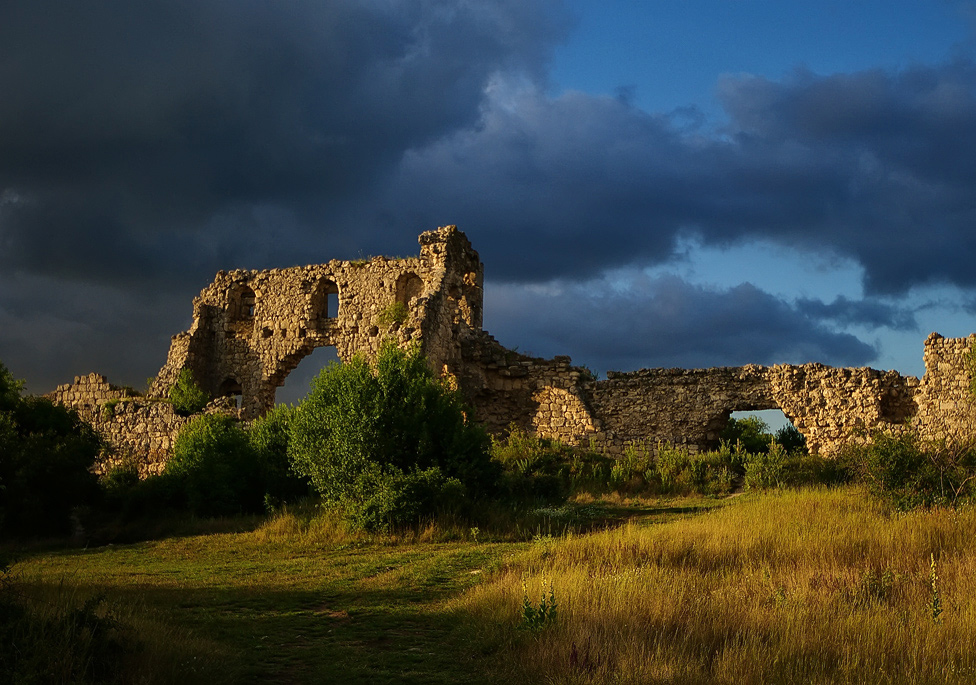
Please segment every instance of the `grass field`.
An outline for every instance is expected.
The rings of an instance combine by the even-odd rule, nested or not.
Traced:
[[[15,587],[38,605],[105,596],[100,608],[118,618],[144,646],[131,652],[128,682],[428,683],[531,682],[566,683],[939,683],[976,681],[976,604],[973,600],[975,511],[967,509],[890,514],[871,501],[862,490],[851,488],[754,493],[728,499],[580,501],[552,514],[537,534],[502,535],[436,525],[391,537],[350,533],[331,519],[285,515],[242,532],[199,535],[82,550],[29,552],[14,566]],[[523,618],[526,603],[535,610],[551,590],[556,615],[529,626]]]

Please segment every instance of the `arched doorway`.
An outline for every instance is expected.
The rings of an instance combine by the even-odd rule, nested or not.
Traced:
[[[774,439],[789,451],[805,450],[805,438],[783,412],[779,408],[773,409],[742,411],[730,412],[729,420],[738,422],[740,431],[744,422],[748,422],[750,432],[757,432],[765,435],[769,438],[760,441],[762,449],[767,447],[770,439]],[[736,430],[732,429],[726,432],[723,438],[731,440],[731,436],[736,435]]]
[[[341,363],[334,346],[324,346],[316,348],[309,354],[300,360],[293,370],[286,376],[282,385],[276,389],[275,398],[275,404],[297,404],[308,394],[312,382],[322,369],[333,363]]]
[[[233,397],[236,403],[237,409],[240,409],[242,405],[242,400],[243,390],[239,381],[232,377],[228,377],[221,384],[218,390],[219,397]]]

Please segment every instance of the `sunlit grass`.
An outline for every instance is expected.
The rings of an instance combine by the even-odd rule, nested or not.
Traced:
[[[650,499],[580,495],[567,505],[513,518],[517,529],[478,530],[451,516],[405,530],[372,534],[352,529],[338,516],[313,508],[286,510],[234,533],[230,524],[215,525],[210,533],[86,550],[31,552],[15,566],[17,589],[53,606],[104,594],[103,610],[111,612],[143,646],[131,653],[130,681],[152,683],[342,682],[743,683],[960,683],[976,681],[976,606],[970,590],[976,577],[976,511],[970,508],[893,514],[873,503],[862,489],[850,488],[748,494],[728,499],[696,498]],[[525,621],[525,599],[536,607],[550,586],[557,605],[553,620]]]
[[[604,532],[537,544],[486,582],[455,601],[455,607],[488,642],[506,645],[513,680],[562,683],[714,682],[739,683],[798,682],[972,682],[976,677],[976,606],[971,593],[976,557],[971,540],[976,521],[972,508],[889,515],[872,504],[859,489],[772,493],[741,498],[734,505],[691,519],[651,527],[632,523]],[[551,579],[558,604],[558,622],[531,635],[516,629],[523,582],[528,578],[529,597],[540,594],[542,576]],[[943,613],[934,617],[930,560],[935,557]]]

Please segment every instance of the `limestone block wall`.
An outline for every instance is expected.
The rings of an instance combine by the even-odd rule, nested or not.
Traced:
[[[111,448],[97,466],[99,473],[121,462],[133,462],[142,477],[160,473],[169,457],[176,436],[189,419],[176,414],[168,402],[146,400],[131,390],[110,384],[104,376],[92,373],[86,376],[76,377],[74,383],[62,385],[47,396],[52,401],[73,408],[101,434]]]
[[[924,356],[926,371],[919,385],[916,400],[918,410],[914,426],[925,439],[957,441],[976,437],[976,403],[969,390],[970,375],[964,360],[976,342],[976,334],[963,338],[945,338],[934,332],[925,341]]]
[[[836,455],[846,444],[864,444],[876,430],[896,432],[903,431],[917,410],[913,399],[919,382],[916,378],[903,376],[894,371],[882,371],[870,368],[837,368],[816,364],[780,365],[766,368],[764,372],[776,407],[780,408],[806,439],[810,451],[827,456]]]
[[[526,356],[503,347],[490,335],[483,331],[465,336],[462,346],[462,362],[458,376],[459,386],[474,410],[475,418],[494,434],[504,434],[512,424],[546,438],[554,438],[572,444],[578,444],[581,439],[600,430],[599,423],[588,404],[581,384],[588,378],[588,371],[572,366],[569,356],[558,356],[551,360]]]
[[[930,439],[956,439],[974,434],[976,407],[969,393],[970,378],[965,359],[976,338],[946,339],[934,333],[925,341],[925,375],[921,380],[871,368],[835,368],[817,364],[687,369],[648,369],[627,373],[610,373],[600,382],[565,356],[541,359],[508,350],[482,329],[483,265],[467,238],[452,225],[420,235],[418,257],[339,261],[286,269],[222,271],[194,300],[192,327],[173,338],[167,359],[145,399],[92,373],[58,389],[49,397],[77,410],[116,446],[112,459],[134,458],[144,474],[159,472],[177,434],[185,423],[164,400],[180,372],[186,368],[215,400],[208,411],[231,411],[246,420],[262,415],[273,403],[276,389],[301,360],[319,346],[333,345],[342,361],[360,353],[371,358],[388,339],[399,345],[418,344],[436,371],[454,379],[472,408],[474,418],[501,435],[512,425],[569,443],[591,445],[610,454],[620,454],[628,444],[668,442],[696,451],[714,447],[731,411],[780,408],[806,438],[811,451],[835,455],[846,443],[867,441],[873,431],[914,429]],[[240,396],[241,410],[224,398]],[[111,414],[105,410],[106,403],[116,403]]]
[[[420,257],[401,259],[379,257],[358,261],[333,261],[323,264],[273,270],[219,272],[213,282],[194,300],[191,329],[174,337],[167,360],[150,390],[150,397],[164,397],[184,367],[191,370],[196,381],[213,397],[241,395],[244,418],[256,418],[273,406],[275,391],[302,359],[318,347],[332,345],[343,362],[360,353],[371,358],[388,338],[403,346],[417,342],[436,370],[455,374],[460,360],[460,338],[463,330],[481,330],[483,267],[466,237],[452,225],[420,235]]]
[[[583,370],[570,365],[568,356],[551,361],[526,359],[489,344],[482,353],[468,356],[469,367],[483,367],[482,378],[466,377],[469,383],[480,382],[480,391],[471,396],[478,417],[490,430],[501,433],[510,422],[571,444],[588,444],[611,455],[620,455],[629,444],[644,443],[653,451],[659,442],[685,447],[692,453],[716,447],[731,412],[780,408],[806,438],[811,450],[828,456],[838,453],[846,444],[866,442],[874,430],[902,431],[916,412],[915,396],[918,380],[894,372],[863,368],[831,368],[820,364],[734,367],[703,369],[645,369],[628,373],[609,373],[606,381],[590,381]]]

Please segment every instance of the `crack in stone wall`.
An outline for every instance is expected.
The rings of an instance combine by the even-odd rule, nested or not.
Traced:
[[[200,386],[216,400],[207,410],[228,412],[247,420],[263,415],[274,403],[276,390],[300,361],[318,347],[332,345],[343,362],[360,353],[371,359],[388,338],[401,346],[418,344],[435,371],[453,378],[479,420],[493,433],[502,434],[512,425],[572,444],[589,445],[614,456],[638,441],[653,449],[659,441],[684,446],[693,452],[714,448],[731,412],[779,408],[806,438],[811,451],[833,456],[848,443],[864,443],[877,429],[898,432],[913,428],[929,439],[953,439],[971,435],[976,417],[964,358],[976,338],[946,339],[933,333],[925,342],[926,375],[921,379],[869,368],[836,368],[817,364],[729,367],[705,369],[647,369],[626,373],[608,372],[606,380],[597,380],[565,355],[543,360],[506,349],[482,328],[483,266],[467,238],[452,225],[421,234],[419,257],[393,259],[384,257],[260,271],[223,271],[194,299],[191,329],[173,337],[167,360],[143,399],[93,373],[55,390],[51,399],[76,408],[117,448],[112,459],[135,458],[143,474],[159,472],[185,419],[175,414],[165,398],[182,369],[190,369]],[[241,395],[240,409],[226,396]]]

